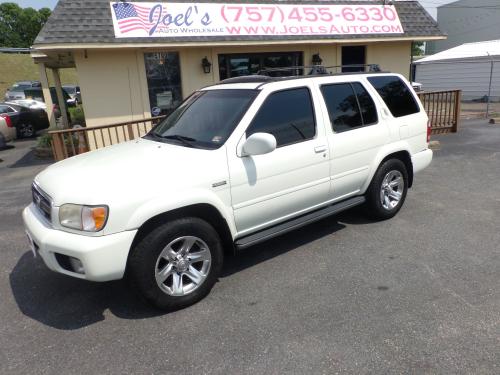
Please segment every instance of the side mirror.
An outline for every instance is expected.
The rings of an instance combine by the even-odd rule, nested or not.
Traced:
[[[243,156],[261,155],[269,153],[275,150],[277,145],[276,138],[272,135],[268,133],[255,133],[248,137],[242,148]]]

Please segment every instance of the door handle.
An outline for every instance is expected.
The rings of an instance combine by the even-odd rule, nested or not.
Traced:
[[[314,148],[315,153],[319,153],[326,152],[328,148],[326,145],[321,145],[323,146],[318,146]]]

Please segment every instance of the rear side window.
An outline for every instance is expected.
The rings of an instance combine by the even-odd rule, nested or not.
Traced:
[[[316,133],[313,106],[309,89],[305,88],[292,89],[276,92],[268,96],[250,125],[246,133],[247,137],[257,132],[269,133],[275,136],[278,147],[284,146],[314,138]]]
[[[369,77],[368,79],[380,95],[384,101],[394,117],[401,117],[420,112],[420,109],[415,99],[407,85],[397,76],[380,76],[376,77]]]
[[[8,106],[6,106],[0,105],[0,114],[10,113],[14,113],[15,111],[14,109]]]
[[[333,130],[338,133],[377,123],[378,119],[376,107],[371,97],[364,87],[359,83],[355,82],[353,83],[347,83],[327,85],[322,85],[321,90],[328,110],[331,123]]]

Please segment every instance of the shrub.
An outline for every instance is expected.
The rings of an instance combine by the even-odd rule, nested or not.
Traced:
[[[46,133],[37,138],[37,147],[42,148],[50,148],[51,146],[51,136],[47,133]]]
[[[70,108],[68,109],[70,116],[70,121],[71,125],[80,125],[85,126],[85,117],[84,113],[83,108],[80,104],[79,106]]]

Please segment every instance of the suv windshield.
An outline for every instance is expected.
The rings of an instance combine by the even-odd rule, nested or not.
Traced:
[[[76,93],[76,87],[67,86],[63,86],[63,88],[68,94],[72,94]]]
[[[185,101],[172,113],[149,133],[146,138],[169,143],[173,143],[188,147],[192,147],[208,149],[216,149],[222,146],[226,141],[256,96],[259,91],[242,89],[222,89],[196,92]]]

